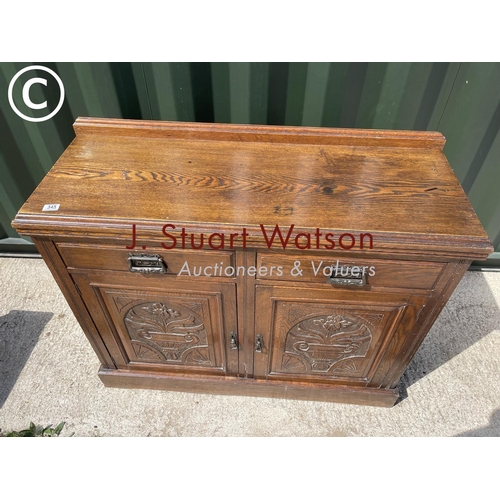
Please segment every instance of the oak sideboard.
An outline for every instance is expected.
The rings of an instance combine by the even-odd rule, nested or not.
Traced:
[[[31,237],[56,280],[101,363],[99,376],[106,386],[302,399],[390,406],[397,400],[399,379],[473,259],[484,259],[493,251],[490,242],[442,151],[445,141],[441,133],[166,122],[79,118],[74,125],[76,137],[17,214],[13,224],[19,233]]]

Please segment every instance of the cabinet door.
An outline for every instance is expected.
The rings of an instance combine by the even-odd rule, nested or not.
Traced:
[[[236,302],[235,285],[231,283],[184,281],[163,277],[110,274],[94,272],[74,272],[73,277],[81,291],[82,296],[118,368],[151,371],[183,373],[199,373],[221,375],[237,373],[238,353],[230,337],[237,334],[236,321]]]
[[[279,286],[258,286],[256,294],[256,340],[254,359],[254,372],[256,377],[295,381],[324,382],[364,385],[368,384],[392,336],[405,334],[410,330],[427,298],[425,293],[414,295],[401,292],[388,293],[384,292],[331,290],[308,288],[290,288]]]

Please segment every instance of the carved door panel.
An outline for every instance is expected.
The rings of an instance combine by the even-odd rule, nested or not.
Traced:
[[[254,372],[256,377],[286,380],[304,380],[321,383],[330,382],[367,385],[377,367],[385,347],[394,335],[401,335],[410,329],[427,298],[425,294],[418,295],[365,291],[352,291],[258,286],[256,297],[256,334],[260,339],[256,337],[257,347],[254,357]]]
[[[118,367],[127,369],[184,373],[199,373],[221,375],[236,373],[238,364],[238,351],[231,348],[231,333],[236,334],[236,302],[235,285],[231,283],[190,283],[164,278],[135,276],[123,278],[98,273],[87,274],[77,274],[73,276],[110,352]]]

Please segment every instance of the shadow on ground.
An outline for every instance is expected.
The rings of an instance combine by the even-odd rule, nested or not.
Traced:
[[[41,312],[17,310],[11,310],[8,314],[0,317],[0,409],[8,397],[18,378],[40,336],[46,325],[54,314],[50,312]]]
[[[500,329],[500,311],[488,284],[482,273],[468,272],[444,308],[403,375],[399,385],[400,397],[399,402],[407,397],[407,388],[467,349],[494,330]],[[470,293],[472,288],[474,294]]]
[[[488,426],[464,432],[456,435],[456,437],[500,437],[500,409],[496,409],[492,414],[490,418],[490,421]]]

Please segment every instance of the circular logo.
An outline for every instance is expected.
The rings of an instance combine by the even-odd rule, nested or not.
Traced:
[[[59,76],[51,69],[40,65],[33,65],[22,69],[16,73],[9,84],[8,93],[8,98],[10,106],[16,114],[25,120],[32,122],[40,122],[45,121],[55,116],[62,106],[65,98],[65,92],[63,83]],[[14,85],[20,76],[31,70],[35,70],[44,71],[48,73],[55,79],[59,86],[60,90],[60,96],[59,101],[55,109],[46,116],[38,117],[31,117],[22,113],[15,104],[13,98],[13,91]],[[48,108],[47,101],[39,103],[35,103],[31,100],[30,93],[31,87],[35,84],[39,84],[47,86],[47,80],[39,77],[34,77],[25,82],[22,91],[22,98],[25,105],[32,109],[38,110]]]

